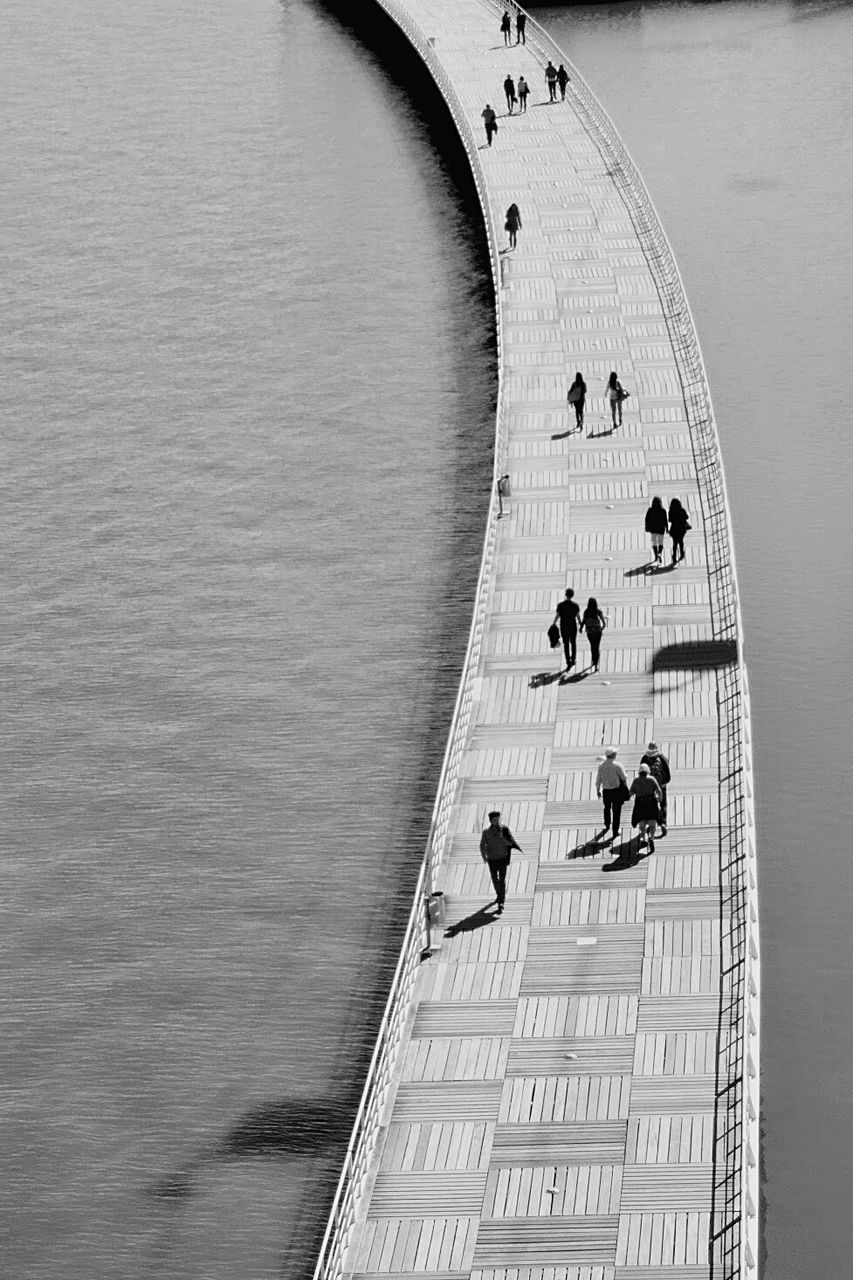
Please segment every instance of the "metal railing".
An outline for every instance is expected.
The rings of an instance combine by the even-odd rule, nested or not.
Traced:
[[[721,963],[713,1190],[709,1260],[714,1280],[746,1280],[757,1275],[757,1193],[759,1010],[758,932],[748,684],[739,651],[735,662],[718,670],[721,917],[725,960]],[[506,450],[502,389],[501,261],[477,147],[466,114],[430,40],[403,5],[391,0],[376,0],[402,30],[430,70],[450,112],[467,153],[482,208],[495,288],[499,381],[492,493],[469,641],[423,863],[413,905],[313,1280],[338,1280],[343,1272],[391,1091],[397,1057],[405,1033],[420,964],[431,943],[426,904],[433,896],[446,842],[470,720],[495,557],[499,486]],[[529,16],[527,46],[539,58],[563,61],[571,75],[567,96],[597,147],[631,219],[659,293],[683,389],[704,518],[714,639],[739,643],[742,632],[728,507],[713,411],[695,328],[672,252],[649,195],[612,122],[574,66]],[[505,6],[489,0],[479,2],[499,15]]]
[[[430,70],[455,123],[467,155],[482,208],[494,286],[498,360],[498,394],[491,498],[468,644],[423,861],[397,967],[393,979],[314,1274],[314,1280],[339,1280],[358,1220],[359,1210],[393,1085],[397,1057],[404,1036],[420,965],[430,946],[429,903],[435,899],[436,874],[444,858],[452,810],[475,697],[475,686],[494,565],[500,495],[498,485],[506,454],[506,433],[502,395],[502,322],[499,298],[501,283],[501,261],[476,142],[459,99],[426,34],[413,21],[410,14],[393,0],[376,0],[402,30]]]
[[[566,95],[601,156],[607,175],[617,188],[641,246],[660,297],[682,387],[704,519],[714,641],[731,643],[734,661],[717,668],[717,701],[719,721],[719,831],[720,914],[723,946],[720,979],[713,1154],[713,1185],[708,1256],[712,1280],[749,1280],[757,1275],[758,1237],[759,1062],[760,994],[756,859],[748,682],[740,647],[742,626],[733,549],[731,519],[712,404],[695,327],[671,248],[649,194],[612,121],[574,65],[536,22],[528,16],[527,47],[543,62],[562,61],[571,76]],[[520,6],[480,0],[497,17],[507,7],[517,11]]]

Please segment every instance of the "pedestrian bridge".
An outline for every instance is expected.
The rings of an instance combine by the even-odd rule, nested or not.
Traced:
[[[459,1280],[699,1280],[757,1276],[759,964],[748,698],[729,517],[711,402],[693,324],[673,257],[645,188],[611,123],[570,61],[530,19],[525,42],[505,47],[500,7],[485,0],[381,0],[427,64],[458,128],[479,190],[494,272],[500,375],[492,501],[467,656],[417,895],[317,1269],[316,1280]],[[635,840],[603,841],[593,779],[606,747],[614,745],[631,778],[650,738],[670,760],[669,831],[650,856]],[[568,584],[582,605],[594,595],[608,618],[599,673],[587,668],[584,640],[570,677],[557,677],[562,653],[549,650],[545,631]],[[655,494],[682,499],[692,522],[683,563],[652,568],[642,516]],[[525,850],[511,859],[506,912],[497,916],[478,838],[494,808]],[[613,433],[603,387],[612,368],[630,392],[622,427]],[[567,389],[578,369],[589,386],[585,433],[573,432]],[[526,113],[506,117],[502,85],[507,70],[532,86]],[[566,101],[550,102],[544,71],[549,60],[570,72]],[[505,250],[504,210],[515,201],[523,217],[516,250]],[[481,113],[487,101],[498,111],[499,134],[487,149]]]

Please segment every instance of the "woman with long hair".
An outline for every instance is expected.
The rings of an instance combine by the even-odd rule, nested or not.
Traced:
[[[606,393],[610,406],[612,418],[612,429],[622,425],[622,405],[628,394],[624,390],[618,378],[616,371],[612,371],[608,377]]]
[[[578,371],[567,395],[568,402],[573,406],[576,414],[576,429],[582,431],[584,423],[584,411],[587,386],[580,371]]]
[[[650,534],[655,564],[662,563],[663,542],[668,523],[666,511],[659,496],[655,496],[645,515],[645,531]]]
[[[672,498],[668,511],[669,531],[672,542],[672,565],[685,558],[684,541],[686,532],[691,528],[688,513],[678,498]]]
[[[590,645],[592,670],[599,671],[600,649],[603,630],[607,624],[607,620],[599,608],[597,601],[594,597],[590,597],[579,624],[579,628],[581,632],[585,631]]]

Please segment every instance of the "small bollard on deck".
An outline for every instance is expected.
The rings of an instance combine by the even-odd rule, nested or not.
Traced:
[[[507,474],[500,477],[497,481],[497,488],[499,500],[499,507],[498,518],[501,518],[503,514],[503,497],[509,498],[511,495],[510,476]]]
[[[445,918],[445,906],[444,895],[442,891],[436,891],[424,897],[424,903],[426,915],[426,930],[427,944],[421,954],[422,960],[427,958],[437,949],[432,942],[433,929],[443,929]]]

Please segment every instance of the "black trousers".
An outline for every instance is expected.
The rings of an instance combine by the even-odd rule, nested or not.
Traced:
[[[605,829],[610,828],[612,814],[612,829],[614,836],[620,827],[622,807],[624,803],[621,793],[621,788],[609,789],[605,788],[602,792],[604,811],[603,821]]]
[[[660,821],[660,825],[665,827],[667,824],[667,786],[661,786],[662,798],[659,805]]]
[[[588,627],[586,630],[587,636],[590,646],[592,666],[599,666],[602,630]]]
[[[570,631],[561,630],[561,634],[567,665],[571,665],[575,663],[576,659],[577,635],[577,629]]]
[[[506,894],[506,879],[510,860],[509,856],[504,859],[494,860],[488,860],[488,865],[491,878],[494,887],[498,905],[504,905]]]

